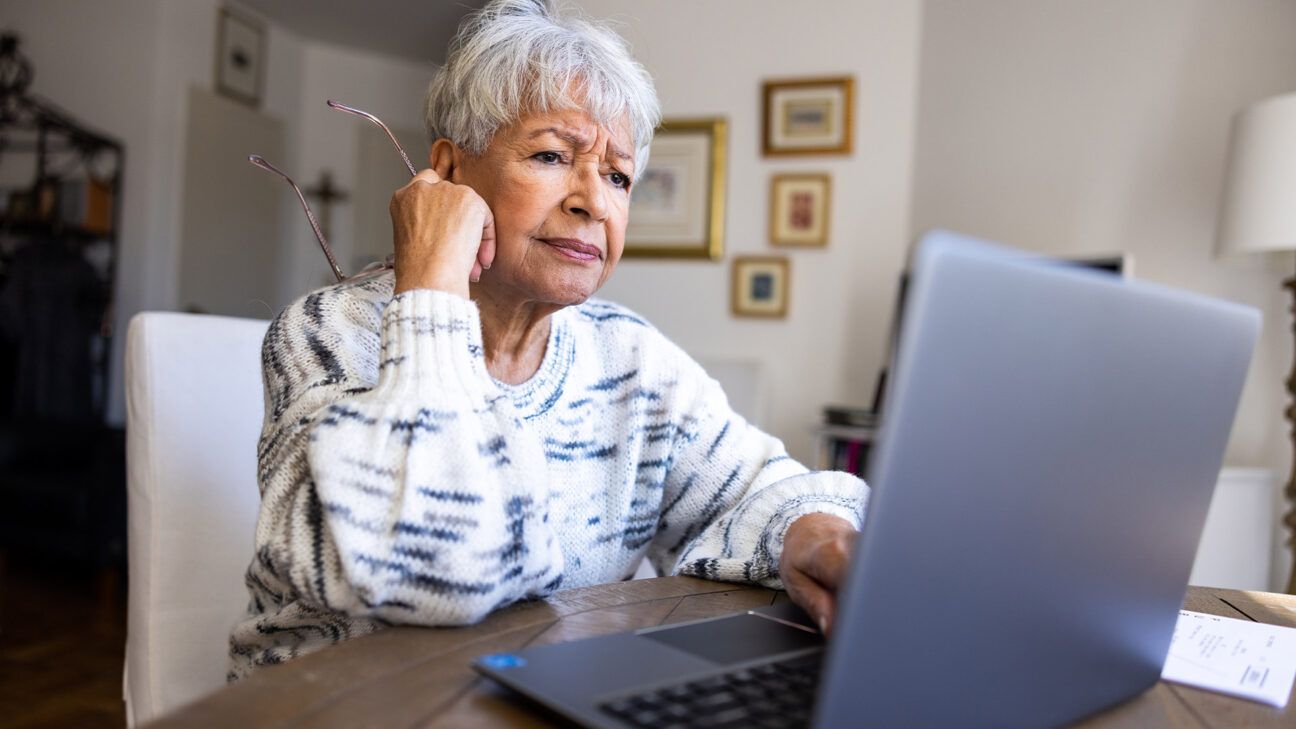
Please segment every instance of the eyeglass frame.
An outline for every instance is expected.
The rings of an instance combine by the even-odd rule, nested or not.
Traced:
[[[250,163],[260,168],[278,175],[286,181],[296,194],[302,206],[314,234],[338,283],[345,283],[369,276],[382,271],[394,268],[394,256],[388,256],[385,261],[373,263],[351,276],[345,275],[338,264],[334,254],[303,192],[292,178],[259,155],[253,154],[248,156]],[[413,178],[417,172],[408,155],[388,126],[375,115],[330,99],[325,102],[330,108],[359,116],[370,121],[380,127],[386,134],[399,153],[404,164]]]

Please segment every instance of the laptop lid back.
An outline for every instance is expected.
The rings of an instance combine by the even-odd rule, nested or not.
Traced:
[[[936,231],[922,241],[871,483],[875,488],[840,607],[816,714],[818,726],[1049,726],[1065,723],[1143,691],[1159,678],[1259,328],[1259,314],[1251,309],[1011,252],[950,233]]]

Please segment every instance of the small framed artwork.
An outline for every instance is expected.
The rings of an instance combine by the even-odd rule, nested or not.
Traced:
[[[785,257],[763,257],[741,256],[734,258],[732,280],[732,311],[735,316],[773,318],[783,318],[787,315],[789,290],[789,260]]]
[[[652,141],[647,167],[632,189],[624,255],[628,257],[719,259],[723,252],[727,126],[724,118],[665,120]]]
[[[218,92],[252,106],[258,106],[261,100],[265,60],[265,30],[263,26],[222,7],[219,12],[216,69],[216,85]]]
[[[827,245],[829,228],[831,180],[828,174],[810,173],[776,174],[770,180],[770,229],[769,236],[772,244],[780,246],[796,246],[821,247]]]
[[[837,77],[769,81],[764,83],[763,124],[763,153],[767,156],[825,154],[851,154],[852,148],[853,77]]]

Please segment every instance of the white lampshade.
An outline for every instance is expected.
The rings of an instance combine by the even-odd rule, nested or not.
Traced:
[[[1296,250],[1296,93],[1266,99],[1243,109],[1234,117],[1221,213],[1216,244],[1218,252],[1251,252]]]

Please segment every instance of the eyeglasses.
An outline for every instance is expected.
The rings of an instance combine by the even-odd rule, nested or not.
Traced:
[[[350,277],[346,276],[340,268],[330,246],[313,213],[302,191],[292,178],[259,155],[254,154],[249,156],[249,160],[253,165],[278,175],[289,184],[299,199],[314,233],[334,275],[339,283],[355,280],[385,270],[394,268],[394,256],[388,256],[385,261],[373,263]],[[418,174],[407,154],[390,129],[375,115],[328,99],[327,105],[331,108],[365,118],[380,127],[392,142],[412,177]]]

